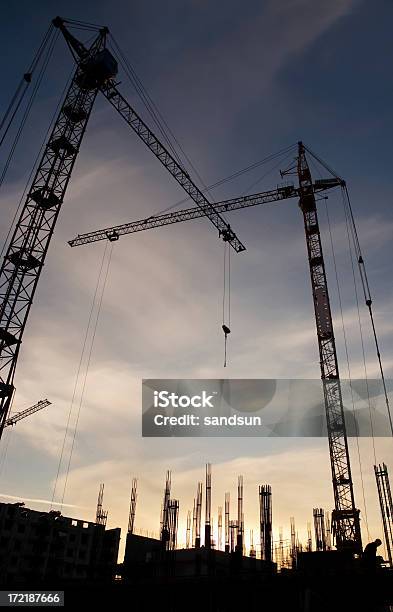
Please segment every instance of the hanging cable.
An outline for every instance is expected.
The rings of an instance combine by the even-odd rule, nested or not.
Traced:
[[[88,338],[90,333],[93,319],[93,315],[96,305],[98,293],[101,282],[102,275],[108,247],[108,243],[106,242],[99,270],[95,289],[90,309],[84,338],[76,375],[67,419],[66,428],[64,434],[60,456],[57,471],[53,490],[51,504],[51,510],[53,505],[56,493],[58,481],[63,460],[67,440],[69,432],[70,424],[78,388],[80,374],[86,350]]]
[[[334,169],[333,169],[308,147],[304,145],[305,150],[329,172],[333,177],[338,179],[344,183],[343,179],[338,175]]]
[[[227,342],[228,336],[231,332],[230,327],[230,250],[226,242],[224,242],[224,246],[223,287],[222,310],[222,329],[224,333],[224,367],[228,366],[227,365]],[[228,318],[227,320],[226,313],[226,305],[228,310]],[[228,258],[228,267],[227,264],[227,256]]]
[[[293,145],[276,153],[268,156],[240,170],[209,185],[208,189],[211,190],[230,182],[251,171],[261,166],[294,149],[295,145]],[[151,216],[152,218],[156,216],[161,215],[191,200],[192,199],[188,196],[164,209],[161,210]],[[258,179],[257,184],[265,177],[263,176]],[[202,189],[202,193],[206,193],[206,189]],[[283,163],[281,159],[279,163]],[[271,172],[270,170],[265,176]],[[250,187],[246,192],[249,191]]]
[[[34,57],[32,62],[27,71],[23,76],[0,123],[0,134],[4,127],[4,132],[0,141],[0,146],[1,146],[9,130],[13,120],[22,102],[30,83],[31,83],[34,72],[40,60],[46,46],[52,35],[54,26],[51,23]],[[7,126],[6,122],[11,113]]]
[[[111,48],[137,92],[149,113],[172,152],[175,158],[183,169],[186,165],[185,161],[188,162],[189,167],[193,170],[204,188],[201,192],[209,194],[212,201],[215,202],[211,194],[210,189],[223,183],[228,179],[220,181],[212,186],[207,186],[198,170],[176,137],[159,109],[150,96],[136,72],[112,35],[109,36],[112,42]],[[191,198],[185,198],[179,202],[155,214],[162,214],[189,200]],[[294,148],[296,145],[292,145],[284,151]],[[241,176],[242,170],[234,175]],[[269,156],[269,160],[275,156]],[[182,153],[182,158],[178,151]],[[263,177],[257,181],[258,183]]]
[[[248,195],[254,187],[258,184],[270,174],[274,170],[280,166],[285,163],[289,156],[290,157],[293,152],[291,148],[286,156],[282,159],[281,156],[277,163],[272,166],[271,168],[255,181],[246,189],[245,194],[246,195]]]
[[[327,201],[325,201],[325,208],[330,241],[333,264],[335,275],[340,313],[342,328],[345,351],[347,366],[349,384],[351,397],[352,411],[355,427],[355,435],[359,467],[363,501],[366,527],[369,540],[370,536],[368,521],[367,503],[366,502],[364,482],[363,472],[359,441],[359,429],[355,409],[355,404],[353,390],[347,338],[343,310],[340,284],[339,279],[335,252]]]
[[[352,237],[356,255],[361,281],[365,302],[369,313],[373,334],[379,367],[383,388],[386,407],[392,436],[393,436],[393,423],[384,372],[376,329],[372,307],[372,298],[365,266],[364,260],[361,249],[354,217],[348,190],[345,184],[342,189],[344,194],[343,203],[347,207]]]
[[[110,35],[110,46],[116,58],[121,65],[140,98],[160,132],[178,163],[182,168],[184,164],[172,142],[168,134],[169,128],[165,129],[165,121],[155,105],[129,61],[112,35]]]
[[[57,105],[43,139],[39,150],[36,156],[27,180],[22,194],[12,220],[5,239],[4,239],[0,254],[0,258],[2,256],[7,245],[10,235],[14,228],[14,225],[20,209],[25,197],[26,192],[30,184],[32,177],[35,172],[41,155],[47,140],[48,136],[51,131],[59,110],[74,73],[75,68],[73,66],[67,80],[63,90],[61,94]]]
[[[355,269],[353,246],[351,239],[348,215],[345,206],[344,211],[348,246],[351,265],[357,312],[359,331],[360,336],[364,373],[366,388],[370,425],[370,430],[372,441],[374,460],[374,464],[377,463],[375,439],[374,434],[374,428],[370,394],[369,387],[368,375],[366,358],[364,342],[362,321],[361,320],[358,287]]]
[[[15,136],[8,156],[2,172],[0,176],[0,190],[2,186],[14,154],[16,148],[19,141],[38,91],[50,60],[52,56],[55,45],[59,35],[59,31],[57,31],[52,38],[45,57],[36,83],[34,87],[30,98],[23,115],[18,129]]]
[[[61,501],[60,511],[62,508],[66,492],[75,443],[78,428],[82,405],[83,405],[84,397],[94,344],[100,315],[110,267],[114,244],[112,242],[109,249],[109,254],[99,300],[90,346],[85,370],[80,398],[77,414],[75,425],[72,438],[72,442],[66,472],[66,473]]]

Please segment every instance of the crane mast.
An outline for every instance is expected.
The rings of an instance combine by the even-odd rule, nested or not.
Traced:
[[[335,507],[332,514],[332,523],[337,548],[350,550],[356,553],[361,553],[362,549],[359,513],[355,503],[345,422],[342,395],[332,317],[321,240],[315,196],[311,174],[306,157],[304,144],[300,142],[298,146],[297,171],[299,184],[299,204],[303,215],[316,323],[326,416]]]
[[[229,225],[211,205],[189,176],[179,165],[118,91],[114,83],[118,63],[106,47],[107,28],[92,27],[99,32],[88,50],[64,25],[71,22],[56,16],[52,23],[61,31],[76,62],[77,66],[31,184],[22,210],[9,243],[0,271],[0,439],[8,416],[14,389],[14,376],[23,334],[36,289],[70,178],[97,94],[100,90],[185,190],[194,200],[219,231],[219,236],[238,252],[246,249]]]
[[[65,96],[64,100],[43,153],[27,195],[24,205],[7,249],[0,271],[0,437],[4,428],[7,417],[14,388],[13,384],[16,365],[24,330],[37,285],[71,174],[94,102],[99,88],[87,82],[89,77],[93,78],[95,60],[102,54],[105,44],[106,31],[102,29],[90,49],[83,52]]]

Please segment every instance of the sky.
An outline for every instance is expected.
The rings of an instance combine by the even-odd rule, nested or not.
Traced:
[[[157,532],[166,469],[172,469],[173,495],[180,499],[180,541],[185,541],[184,522],[206,462],[213,463],[213,510],[223,503],[225,491],[231,490],[233,511],[238,473],[244,476],[246,530],[257,532],[258,484],[272,484],[275,535],[281,525],[288,536],[290,516],[294,516],[302,538],[314,507],[333,507],[327,440],[321,439],[150,439],[141,437],[141,378],[319,378],[318,352],[302,221],[296,200],[231,213],[231,224],[248,250],[231,256],[231,330],[228,367],[223,369],[222,301],[224,247],[207,218],[124,237],[110,249],[102,243],[71,249],[66,242],[80,233],[150,216],[183,199],[181,189],[102,97],[98,98],[80,151],[25,332],[17,373],[14,412],[47,397],[53,405],[18,424],[2,442],[0,496],[3,501],[24,499],[32,508],[47,509],[52,498],[70,408],[69,430],[54,498],[61,501],[72,443],[73,447],[62,511],[92,521],[100,482],[105,482],[104,506],[109,509],[109,526],[126,528],[131,478],[139,477],[136,528]],[[282,0],[215,3],[202,0],[86,2],[22,2],[7,5],[0,28],[3,45],[3,83],[0,104],[4,110],[53,16],[107,25],[204,181],[208,185],[301,140],[347,180],[374,301],[374,311],[386,377],[393,376],[392,334],[392,256],[393,214],[391,204],[392,85],[390,75],[392,5],[383,0],[376,6],[361,0]],[[348,375],[341,314],[326,211],[330,219],[352,378],[365,377],[358,314],[340,194],[318,204],[342,376]],[[72,65],[70,53],[60,37],[0,195],[0,234],[3,241]],[[371,440],[350,441],[356,499],[361,511],[364,540],[382,535],[372,466],[375,460],[390,463],[392,439]],[[246,193],[253,184],[258,191],[275,187],[281,180],[278,170],[292,164],[293,156],[283,161],[284,167],[263,166],[211,193],[216,201]],[[360,310],[368,377],[379,376],[367,313],[360,294]],[[84,354],[82,348],[101,263],[108,272],[90,358],[89,354],[98,305],[96,301]],[[120,88],[149,124],[150,118],[124,73],[119,73]],[[73,404],[72,397],[81,354],[82,361]],[[359,459],[362,463],[363,497]]]

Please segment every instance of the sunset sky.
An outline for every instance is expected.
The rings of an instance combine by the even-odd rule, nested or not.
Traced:
[[[80,399],[88,353],[84,356],[55,498],[61,499],[76,420],[78,424],[62,512],[93,521],[99,484],[105,482],[104,506],[109,509],[109,526],[126,528],[131,478],[139,477],[136,527],[157,532],[166,469],[172,469],[173,496],[180,499],[180,543],[185,540],[185,521],[206,462],[213,463],[213,511],[224,504],[224,492],[231,490],[233,513],[238,473],[244,475],[246,531],[252,528],[257,539],[258,484],[272,484],[275,536],[282,525],[287,536],[292,515],[303,538],[314,507],[333,508],[327,439],[179,439],[141,438],[141,379],[146,378],[319,378],[318,351],[302,219],[296,200],[230,213],[231,224],[248,250],[231,256],[231,330],[228,367],[223,369],[222,299],[224,247],[207,218],[124,237],[114,245],[82,403]],[[301,140],[332,166],[348,183],[374,301],[374,311],[386,376],[393,376],[392,271],[393,209],[391,203],[392,88],[390,75],[393,40],[391,35],[392,5],[386,0],[373,4],[356,0],[277,0],[215,3],[204,0],[81,2],[8,3],[0,27],[3,48],[1,109],[5,109],[21,77],[26,70],[51,19],[57,15],[107,25],[207,185]],[[61,213],[24,336],[16,378],[15,412],[47,397],[53,405],[17,425],[2,441],[0,452],[0,500],[25,500],[30,507],[48,510],[52,496],[82,347],[101,262],[109,263],[104,243],[70,249],[66,241],[80,233],[147,217],[184,198],[178,185],[102,97],[98,96]],[[32,165],[72,66],[71,55],[61,36],[1,192],[0,232],[4,240]],[[357,309],[341,199],[339,192],[320,204],[320,217],[342,377],[348,377],[340,310],[325,205],[329,208],[352,377],[364,377]],[[361,511],[364,540],[382,535],[373,472],[373,441],[362,438],[359,442],[369,528],[367,532],[356,441],[350,443],[357,504]],[[254,183],[254,192],[276,187],[281,180],[279,172],[293,162],[294,153],[279,167],[265,166],[211,193],[216,201],[246,193]],[[369,377],[379,376],[366,307],[359,301]],[[148,123],[152,123],[126,76],[119,71],[119,87]],[[391,464],[392,439],[376,439],[376,459]]]

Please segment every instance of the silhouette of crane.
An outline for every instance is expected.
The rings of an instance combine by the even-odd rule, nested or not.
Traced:
[[[35,413],[52,404],[53,403],[46,399],[45,400],[41,400],[34,405],[9,417],[6,421],[4,427],[8,427],[14,425],[21,420]]]
[[[34,296],[55,227],[93,106],[99,91],[103,95],[152,152],[218,230],[219,236],[238,253],[246,249],[220,213],[215,210],[187,172],[159,140],[121,94],[115,81],[118,70],[117,61],[107,47],[108,28],[55,17],[52,24],[61,31],[76,63],[76,68],[32,181],[19,217],[12,234],[0,270],[0,438],[7,419],[14,390],[14,376],[23,335]],[[96,36],[89,49],[71,34],[69,27],[94,31]]]
[[[303,143],[299,141],[296,161],[286,170],[280,173],[283,176],[292,174],[297,175],[298,187],[290,185],[252,195],[232,199],[211,205],[218,212],[228,212],[235,210],[297,197],[303,217],[314,306],[325,407],[335,507],[332,516],[332,526],[337,548],[349,550],[356,553],[361,553],[362,549],[359,512],[355,504],[353,485],[350,462],[336,347],[320,233],[316,202],[318,194],[334,187],[345,189],[345,183],[339,176],[313,181],[306,156],[306,149]],[[68,242],[72,247],[87,244],[105,239],[112,241],[118,240],[121,235],[142,231],[197,218],[203,216],[203,210],[195,207],[150,217],[141,220],[80,235]]]

